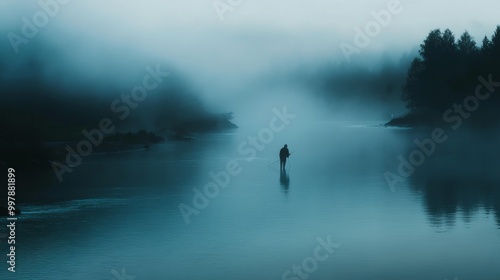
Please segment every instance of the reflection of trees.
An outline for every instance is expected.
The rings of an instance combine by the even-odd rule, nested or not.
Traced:
[[[483,76],[486,80],[491,73],[493,82],[500,78],[500,25],[496,29],[490,40],[486,36],[482,41],[482,45],[478,46],[468,32],[463,33],[457,41],[454,34],[448,29],[443,32],[439,29],[431,31],[422,44],[420,50],[420,57],[414,59],[408,72],[402,98],[411,111],[408,116],[393,120],[392,124],[442,124],[443,113],[452,107],[454,103],[462,104],[466,97],[474,94],[479,83],[478,76]],[[470,220],[473,214],[482,208],[487,212],[494,212],[500,226],[500,177],[497,173],[500,167],[498,160],[500,156],[493,135],[482,135],[476,138],[465,140],[463,135],[454,135],[454,140],[450,140],[438,148],[437,152],[428,158],[423,166],[417,168],[410,180],[414,189],[422,194],[427,212],[433,224],[439,225],[443,224],[454,225],[457,213],[461,213],[465,220]],[[500,99],[493,94],[489,98],[480,104],[480,108],[466,121],[479,127],[498,124]],[[478,135],[477,130],[472,133]]]
[[[415,169],[415,173],[410,177],[410,182],[414,191],[418,192],[422,196],[427,214],[432,224],[436,226],[446,225],[453,226],[458,213],[466,222],[470,222],[475,214],[483,209],[487,213],[494,213],[498,224],[500,227],[500,180],[498,156],[489,151],[494,151],[494,147],[490,147],[468,141],[466,144],[454,146],[447,145],[426,160],[425,164]],[[465,150],[466,147],[487,147],[480,151],[476,149]]]
[[[422,192],[427,213],[432,224],[438,226],[443,225],[454,226],[457,213],[461,213],[464,218],[465,222],[470,222],[473,215],[480,209],[484,209],[488,212],[494,212],[496,216],[498,224],[500,225],[500,193],[497,189],[498,183],[488,180],[480,181],[480,178],[454,178],[442,176],[438,173],[433,173],[417,179],[413,183],[415,184],[415,188]]]

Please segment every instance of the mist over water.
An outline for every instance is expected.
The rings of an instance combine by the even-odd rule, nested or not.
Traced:
[[[401,12],[393,13],[377,35],[369,37],[368,46],[358,47],[356,34],[388,9],[393,1],[240,1],[199,1],[179,3],[168,1],[70,1],[54,0],[26,2],[0,1],[0,160],[1,168],[16,168],[16,204],[22,212],[17,221],[16,274],[7,271],[3,256],[0,279],[132,279],[222,279],[497,279],[500,274],[500,189],[496,93],[477,78],[476,71],[485,79],[499,80],[497,59],[470,61],[471,69],[454,68],[438,59],[447,53],[426,57],[421,50],[445,41],[445,31],[433,40],[423,41],[431,30],[450,28],[458,38],[466,29],[477,43],[473,54],[497,58],[500,35],[494,11],[497,3],[486,0],[472,3],[396,1]],[[465,108],[478,83],[493,94],[465,117],[453,103]],[[286,143],[291,153],[284,171],[280,169],[279,151]],[[449,82],[458,95],[446,100],[439,87]],[[348,58],[340,46],[345,42],[360,49]],[[442,115],[449,109],[461,122],[459,127]],[[234,3],[223,15],[213,5]],[[103,132],[103,119],[113,126],[112,133]],[[42,13],[50,13],[45,24],[36,24]],[[80,153],[85,142],[93,149],[86,156]],[[9,252],[5,242],[0,242],[0,256]]]
[[[194,279],[245,279],[264,278],[279,279],[286,270],[313,254],[317,237],[330,238],[341,245],[327,261],[320,263],[314,277],[325,279],[332,276],[344,279],[369,277],[375,274],[391,279],[399,279],[405,275],[411,279],[420,279],[432,275],[439,279],[457,274],[486,279],[498,272],[498,237],[500,211],[497,189],[498,177],[489,172],[475,172],[498,166],[494,162],[474,161],[475,168],[460,161],[471,156],[450,153],[451,146],[444,145],[407,181],[398,185],[393,193],[382,175],[386,170],[394,170],[398,155],[405,155],[415,147],[404,139],[426,136],[426,131],[377,128],[376,123],[344,122],[299,122],[293,122],[256,156],[252,162],[247,162],[248,156],[237,153],[238,146],[249,136],[244,132],[208,135],[193,143],[177,143],[160,145],[145,152],[92,156],[61,185],[46,191],[46,197],[24,206],[22,238],[27,246],[18,252],[27,259],[18,263],[25,268],[17,275],[34,275],[76,279],[97,278],[108,275],[111,268],[126,267],[128,273],[142,279],[163,279],[167,277]],[[231,177],[229,184],[196,215],[191,215],[188,226],[178,208],[179,203],[192,204],[194,188],[200,189],[213,180],[208,173],[224,171],[227,162],[234,159],[239,162],[242,170],[238,176]],[[273,163],[280,145],[286,139],[294,152],[288,162],[286,178],[281,177],[278,165]],[[55,258],[40,258],[50,246]],[[416,267],[414,263],[440,263],[440,266]],[[69,245],[73,253],[71,258],[66,255]],[[440,261],[443,254],[447,259],[446,265]],[[44,230],[44,237],[34,233]],[[58,262],[58,269],[48,263]],[[47,199],[61,202],[48,204]],[[46,238],[57,241],[45,243]],[[464,248],[471,251],[463,255]],[[299,129],[305,133],[293,133]]]

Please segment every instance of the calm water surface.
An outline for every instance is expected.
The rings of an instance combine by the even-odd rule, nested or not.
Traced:
[[[208,135],[196,141],[158,145],[149,150],[118,154],[90,156],[60,185],[47,188],[41,200],[23,205],[24,213],[18,222],[17,271],[16,276],[2,272],[1,279],[119,279],[111,271],[133,276],[136,280],[175,279],[302,279],[293,277],[283,278],[283,273],[313,256],[319,238],[328,239],[340,245],[328,259],[319,263],[308,279],[481,279],[500,279],[500,194],[495,153],[458,152],[452,134],[448,143],[442,144],[411,177],[391,191],[384,177],[386,171],[397,173],[399,155],[406,157],[414,148],[413,139],[430,135],[427,131],[383,128],[367,123],[344,123],[327,122],[302,124],[300,134],[281,133],[251,162],[237,152],[238,145],[250,134],[242,132]],[[192,215],[190,225],[186,224],[178,208],[180,202],[193,206],[194,189],[213,181],[208,172],[222,171],[230,159],[237,159],[243,170],[197,215]],[[286,142],[296,152],[291,156],[286,176],[281,176],[276,161],[279,148]]]

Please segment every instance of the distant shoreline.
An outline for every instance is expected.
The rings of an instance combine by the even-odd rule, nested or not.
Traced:
[[[64,161],[68,153],[68,149],[75,149],[79,142],[74,139],[62,139],[54,141],[25,142],[17,141],[0,141],[0,154],[2,159],[1,164],[12,166],[23,166],[26,170],[47,169],[52,169],[51,162]],[[145,130],[141,130],[136,132],[117,132],[103,138],[101,143],[94,147],[92,154],[97,155],[142,151],[148,150],[151,146],[168,142],[181,142],[197,140],[200,134],[224,131],[236,129],[236,125],[229,121],[223,125],[200,132],[187,130],[183,132],[179,130],[161,133],[149,132]]]
[[[400,117],[396,117],[383,125],[389,127],[415,128],[422,127],[429,127],[442,126],[443,120],[436,115],[432,114],[425,114],[409,113]]]

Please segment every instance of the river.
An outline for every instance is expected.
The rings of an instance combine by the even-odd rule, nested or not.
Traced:
[[[417,146],[413,142],[414,138],[424,139],[432,134],[426,130],[387,128],[378,126],[379,122],[312,122],[299,124],[301,133],[286,131],[278,134],[251,160],[237,149],[248,136],[259,132],[237,130],[229,133],[209,134],[192,141],[160,144],[143,151],[89,156],[63,183],[47,188],[44,196],[21,204],[23,210],[16,227],[16,274],[4,274],[1,279],[133,279],[138,280],[193,279],[382,279],[387,280],[416,279],[500,279],[500,196],[497,153],[482,152],[481,147],[465,154],[456,142],[463,138],[450,133],[448,141],[439,145],[410,176],[390,187],[384,175],[388,172],[399,176],[400,156],[406,159]],[[193,203],[197,190],[203,191],[207,184],[216,180],[208,174],[226,170],[229,162],[238,162],[238,175],[230,175],[228,185],[213,192],[196,207]],[[280,174],[277,158],[278,151],[286,142],[294,153],[289,158],[286,174]],[[183,204],[197,210],[186,219],[178,208]]]

